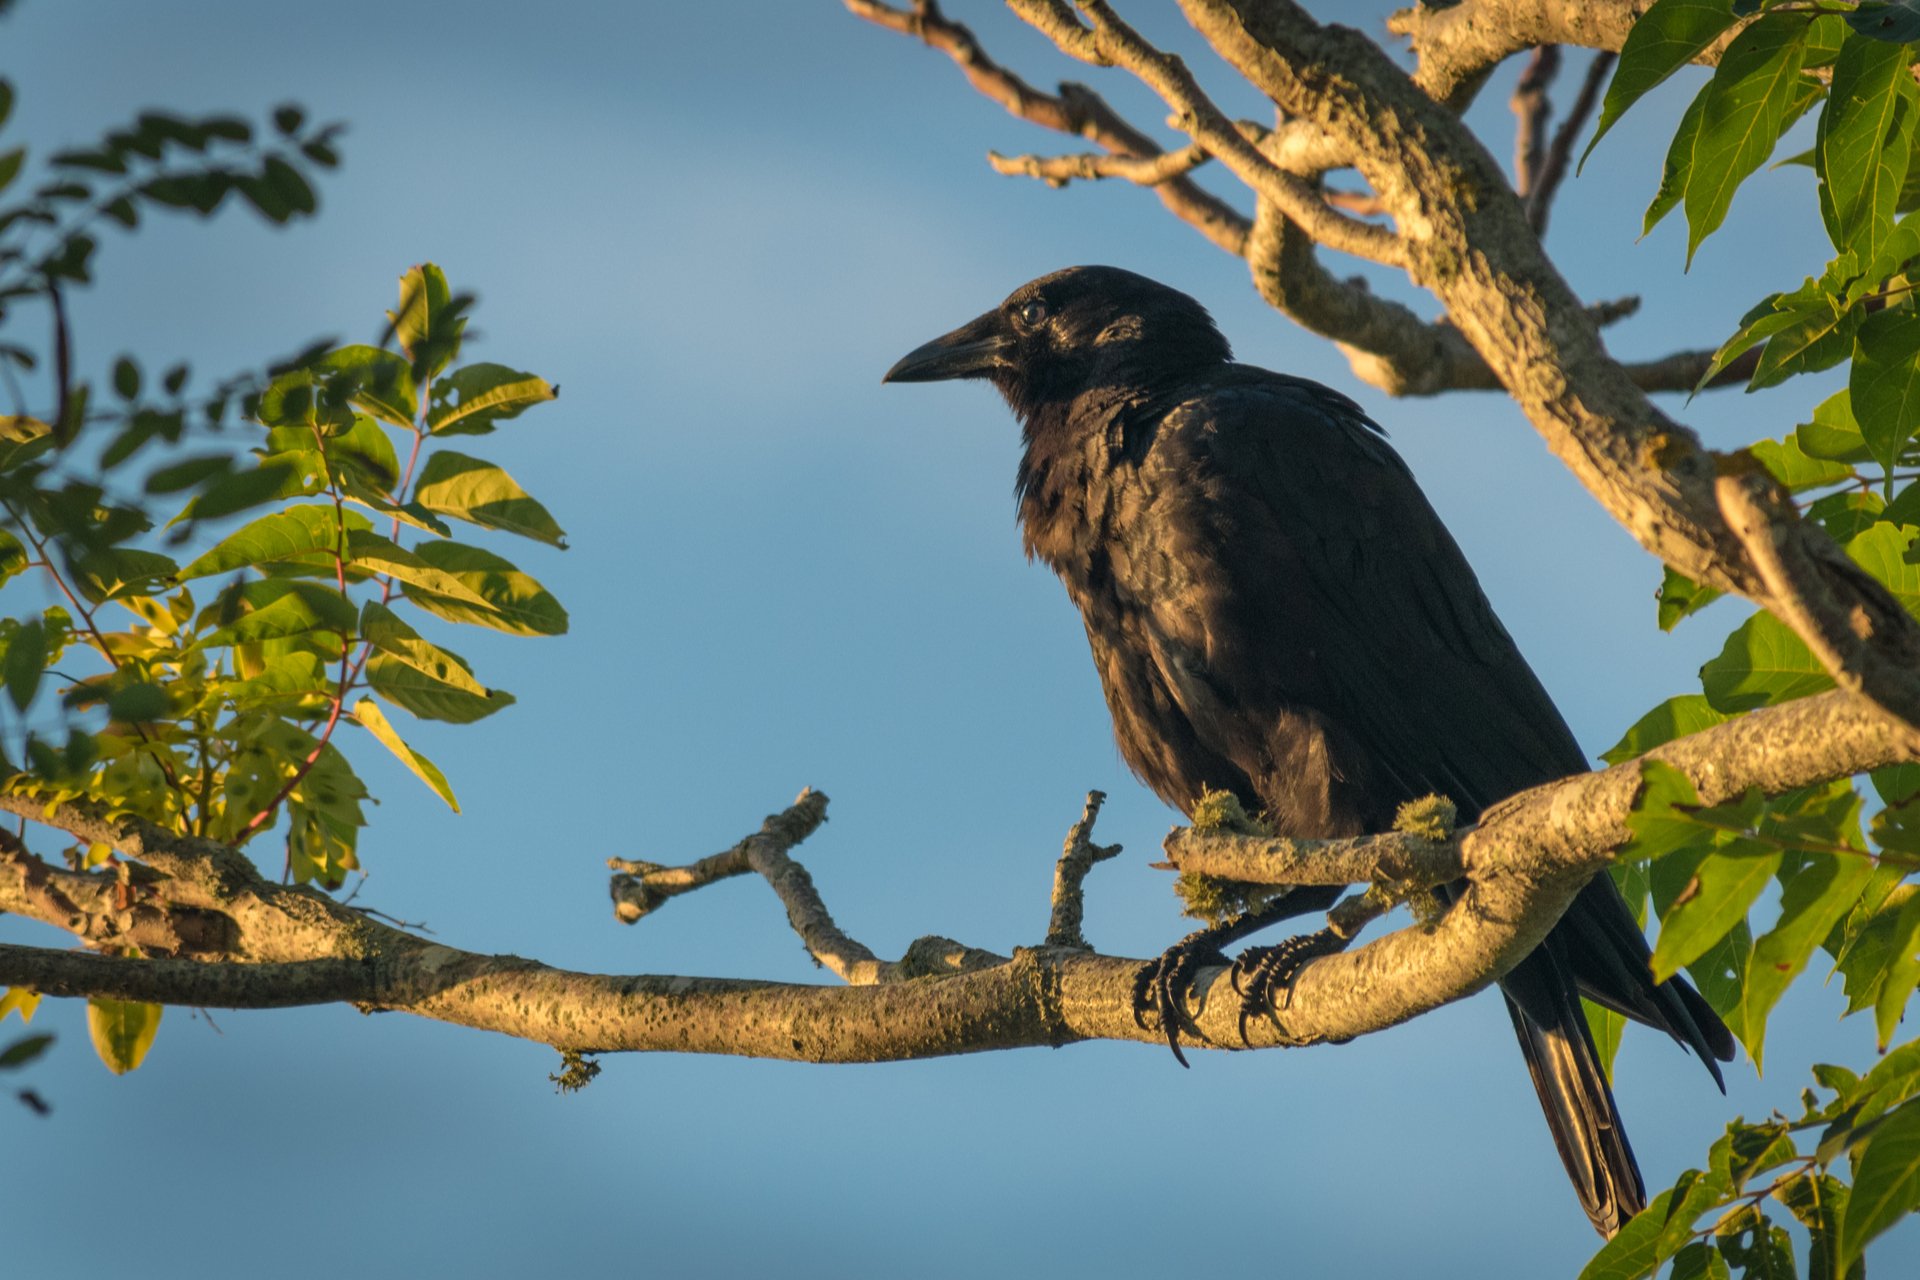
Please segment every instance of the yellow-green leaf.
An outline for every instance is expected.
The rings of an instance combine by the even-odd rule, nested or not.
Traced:
[[[356,704],[353,713],[355,718],[457,813],[460,807],[450,785],[441,770],[426,757],[405,743],[387,720],[377,704],[372,699],[363,699]]]
[[[115,1000],[102,997],[89,997],[87,1019],[93,1045],[102,1062],[115,1074],[126,1074],[141,1065],[153,1042],[162,1017],[162,1006],[144,1002]]]

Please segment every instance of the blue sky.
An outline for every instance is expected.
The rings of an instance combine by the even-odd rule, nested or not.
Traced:
[[[75,301],[82,363],[99,371],[121,350],[218,374],[259,364],[325,332],[372,341],[401,270],[428,258],[482,298],[468,357],[515,364],[562,384],[563,399],[477,444],[554,510],[573,549],[511,548],[572,610],[566,638],[445,637],[520,705],[475,727],[407,726],[464,799],[457,818],[368,741],[347,743],[382,803],[363,845],[367,902],[462,946],[588,969],[817,979],[768,891],[743,879],[676,902],[633,930],[615,924],[604,897],[608,854],[681,862],[726,847],[808,784],[833,797],[832,822],[800,851],[844,928],[886,955],[930,931],[1005,952],[1044,933],[1052,860],[1089,787],[1111,794],[1099,836],[1129,850],[1093,876],[1086,929],[1103,951],[1147,956],[1186,931],[1153,855],[1173,816],[1118,762],[1078,621],[1054,580],[1021,558],[1010,498],[1017,430],[984,386],[881,387],[891,361],[1053,267],[1105,261],[1154,275],[1203,299],[1246,360],[1320,378],[1356,396],[1390,429],[1585,746],[1597,753],[1656,700],[1689,689],[1735,615],[1726,604],[1664,636],[1651,623],[1659,568],[1582,493],[1505,399],[1487,395],[1395,403],[1354,381],[1337,351],[1264,308],[1242,269],[1131,188],[1049,188],[989,172],[984,152],[1072,149],[972,95],[945,60],[823,4],[506,3],[289,5],[25,0],[4,27],[19,138],[44,151],[86,141],[145,107],[261,112],[286,99],[351,124],[317,221],[277,231],[242,217],[160,221],[102,249],[98,286]],[[678,1276],[1040,1273],[1163,1276],[1181,1267],[1448,1276],[1571,1273],[1595,1245],[1554,1156],[1500,1004],[1490,994],[1340,1049],[1197,1057],[1190,1073],[1143,1045],[1089,1045],[896,1066],[827,1068],[662,1055],[616,1057],[583,1095],[555,1096],[551,1050],[398,1015],[168,1013],[147,1066],[115,1080],[90,1055],[78,1006],[42,1006],[62,1044],[37,1080],[56,1116],[0,1113],[18,1204],[4,1254],[20,1275],[87,1274],[135,1264],[148,1275],[504,1274],[611,1266]],[[1685,277],[1677,225],[1634,241],[1686,85],[1651,95],[1562,193],[1548,245],[1583,297],[1643,293],[1648,307],[1609,338],[1631,357],[1716,343],[1762,291],[1794,285],[1824,259],[1804,169],[1760,175]],[[1739,1064],[1724,1102],[1696,1063],[1648,1033],[1629,1034],[1618,1093],[1650,1184],[1666,1186],[1734,1114],[1793,1108],[1810,1060],[1865,1061],[1872,1035],[1817,986],[1790,996],[1771,1037],[1767,1078]],[[1787,432],[1829,388],[1816,380],[1752,398],[1724,392],[1672,409],[1720,446]],[[995,6],[952,0],[996,53],[1040,82],[1088,76]],[[1262,114],[1164,15],[1144,26],[1189,53],[1234,112]],[[1508,67],[1473,116],[1504,155]],[[1116,79],[1112,99],[1155,128],[1166,113]],[[1377,35],[1389,5],[1364,3],[1340,14]],[[50,932],[10,923],[0,937],[59,944]],[[1911,1227],[1881,1247],[1920,1256]]]

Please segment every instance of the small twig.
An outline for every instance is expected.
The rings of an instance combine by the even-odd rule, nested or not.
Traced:
[[[789,809],[766,818],[760,830],[727,851],[684,866],[671,867],[638,860],[608,859],[616,873],[610,885],[618,919],[633,924],[667,899],[717,881],[750,872],[762,875],[786,907],[789,922],[815,960],[851,986],[875,985],[939,973],[958,973],[1006,963],[1006,958],[936,936],[922,937],[910,945],[900,962],[885,961],[837,927],[805,868],[787,854],[824,822],[828,797],[810,788],[803,790]]]
[[[1272,163],[1205,94],[1181,59],[1153,46],[1116,15],[1104,0],[1076,0],[1094,26],[1084,27],[1061,0],[1008,0],[1015,12],[1051,39],[1062,52],[1093,65],[1122,67],[1155,91],[1173,111],[1172,123],[1209,151],[1259,195],[1274,202],[1320,244],[1388,266],[1406,266],[1408,261],[1404,242],[1391,230],[1346,216],[1325,203],[1319,185]]]
[[[1083,882],[1094,865],[1117,856],[1123,850],[1120,844],[1101,846],[1092,843],[1092,830],[1106,796],[1100,790],[1088,792],[1082,816],[1069,831],[1055,869],[1051,901],[1051,914],[1046,940],[1048,946],[1090,949],[1082,931],[1084,909]]]
[[[1509,103],[1516,118],[1514,167],[1514,191],[1524,199],[1536,189],[1542,175],[1546,152],[1545,133],[1553,112],[1549,89],[1560,68],[1561,57],[1558,45],[1547,44],[1536,47],[1517,83]]]
[[[1063,83],[1055,95],[1037,89],[990,58],[966,26],[947,20],[934,0],[916,0],[910,11],[873,0],[844,0],[850,13],[876,25],[914,38],[949,57],[963,73],[973,88],[1017,117],[1055,131],[1082,137],[1116,156],[1151,160],[1165,149],[1121,117],[1097,93],[1083,85]],[[1183,175],[1170,178],[1150,188],[1169,210],[1227,252],[1240,256],[1250,222],[1245,216]]]
[[[993,151],[988,154],[989,165],[1003,175],[1037,178],[1056,188],[1066,186],[1070,181],[1118,178],[1143,186],[1156,186],[1190,172],[1212,158],[1198,143],[1150,157],[1140,157],[1090,153],[1050,156],[1028,154],[1009,156]]]
[[[1552,201],[1570,166],[1572,152],[1579,135],[1598,104],[1609,74],[1617,55],[1608,50],[1597,54],[1589,64],[1581,88],[1567,117],[1559,127],[1548,150],[1533,189],[1523,193],[1530,222],[1537,236],[1544,235]]]

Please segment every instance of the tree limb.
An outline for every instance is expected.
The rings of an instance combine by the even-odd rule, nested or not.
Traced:
[[[123,857],[145,849],[179,870],[152,881],[155,909],[218,907],[233,923],[235,946],[217,960],[126,958],[0,945],[0,982],[58,995],[92,995],[224,1008],[260,1008],[347,1001],[369,1011],[401,1011],[579,1051],[664,1050],[841,1062],[894,1060],[1091,1039],[1160,1043],[1160,1034],[1134,1024],[1131,992],[1140,962],[1059,945],[1020,950],[1009,960],[923,938],[887,979],[846,987],[707,978],[577,973],[518,957],[461,951],[380,923],[311,889],[237,875],[229,857],[182,857],[200,846],[132,819],[108,821],[81,806],[0,794],[0,807],[87,839],[106,833]],[[1622,823],[1640,786],[1636,763],[1535,788],[1489,809],[1479,826],[1438,843],[1397,834],[1281,849],[1260,841],[1175,834],[1166,848],[1178,865],[1233,877],[1411,881],[1463,873],[1470,887],[1440,921],[1406,927],[1350,952],[1317,959],[1297,976],[1288,1006],[1249,1028],[1255,1046],[1341,1040],[1379,1030],[1485,987],[1538,943],[1579,887],[1628,836]],[[1757,711],[1654,751],[1687,774],[1709,805],[1757,786],[1769,795],[1915,757],[1891,720],[1862,698],[1838,691]],[[1221,971],[1204,976],[1200,1027],[1218,1043],[1238,1043],[1238,1003]],[[752,841],[767,837],[767,853],[808,816],[789,809],[742,843],[758,861]],[[0,908],[37,916],[39,909],[0,877]],[[1089,812],[1068,839],[1068,855],[1091,838]]]
[[[1164,152],[1160,145],[1121,118],[1100,96],[1084,85],[1061,83],[1058,95],[1043,93],[989,58],[967,27],[947,20],[934,0],[915,0],[910,12],[875,0],[844,0],[850,12],[868,22],[913,37],[948,56],[959,67],[973,87],[1017,117],[1053,130],[1089,139],[1114,157],[1150,161]],[[1168,210],[1227,252],[1238,255],[1249,223],[1246,218],[1181,174],[1151,186]]]

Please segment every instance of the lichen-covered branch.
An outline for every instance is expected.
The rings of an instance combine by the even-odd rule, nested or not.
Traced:
[[[0,945],[0,982],[58,995],[90,995],[240,1009],[349,1001],[366,1010],[396,1010],[578,1051],[663,1050],[840,1062],[895,1060],[1091,1039],[1160,1042],[1134,1021],[1131,990],[1140,962],[1061,945],[1020,950],[1009,960],[933,938],[916,943],[889,976],[864,985],[822,986],[733,979],[575,973],[519,957],[463,951],[396,929],[308,888],[272,884],[223,847],[174,837],[133,819],[108,820],[80,806],[0,794],[0,807],[86,839],[104,838],[125,859],[152,858],[141,899],[153,912],[210,911],[225,918],[227,946],[202,958],[138,958]],[[1542,938],[1573,894],[1627,837],[1623,822],[1640,784],[1638,766],[1629,764],[1540,787],[1492,807],[1476,828],[1439,842],[1398,835],[1279,848],[1267,842],[1181,836],[1167,846],[1181,865],[1231,877],[1414,884],[1463,874],[1469,887],[1444,917],[1311,962],[1294,980],[1291,1000],[1272,1023],[1248,1024],[1255,1046],[1346,1039],[1389,1026],[1492,983]],[[1866,700],[1841,690],[1749,714],[1661,748],[1655,754],[1686,772],[1707,804],[1755,787],[1772,794],[1916,757],[1892,720]],[[1238,1043],[1238,1008],[1224,971],[1203,977],[1200,1027],[1218,1043]],[[742,844],[773,870],[807,815],[788,810]],[[0,873],[0,908],[66,927],[64,908]],[[1362,897],[1344,918],[1349,932],[1376,912]],[[1078,825],[1067,850],[1090,846],[1091,832]]]
[[[1094,865],[1113,858],[1123,851],[1121,845],[1097,845],[1092,842],[1093,828],[1106,797],[1102,791],[1088,792],[1082,816],[1071,828],[1056,866],[1051,899],[1051,914],[1045,942],[1050,947],[1088,949],[1082,930],[1084,914],[1084,881]]]

